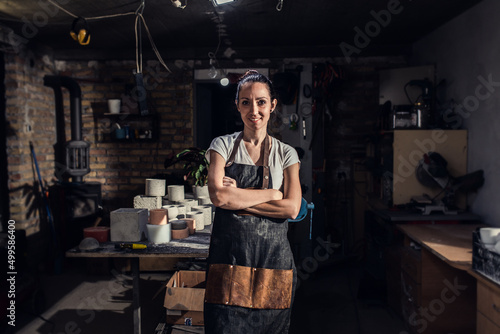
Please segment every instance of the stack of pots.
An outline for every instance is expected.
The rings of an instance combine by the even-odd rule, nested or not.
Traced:
[[[163,243],[167,243],[171,241],[171,224],[168,223],[167,213],[167,209],[154,209],[149,212],[150,213],[149,222],[147,225],[148,235],[149,241],[156,244]]]
[[[167,187],[168,191],[168,195],[162,200],[163,208],[168,210],[168,218],[175,220],[183,220],[187,222],[189,233],[191,234],[205,229],[212,224],[214,207],[208,195],[208,187],[193,186],[193,194],[188,193],[186,194],[182,185],[170,185]]]

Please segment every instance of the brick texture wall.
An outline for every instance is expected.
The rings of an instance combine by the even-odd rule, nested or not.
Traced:
[[[6,120],[7,124],[6,139],[8,166],[8,182],[11,219],[16,220],[16,227],[27,230],[27,234],[32,234],[40,231],[39,208],[41,204],[34,187],[37,183],[37,179],[30,151],[30,141],[33,143],[43,180],[50,180],[53,173],[53,144],[55,140],[55,134],[53,130],[55,113],[52,94],[51,90],[43,86],[43,76],[47,74],[53,74],[53,70],[42,61],[37,61],[30,57],[25,57],[19,54],[5,54]]]
[[[33,143],[43,180],[48,186],[55,182],[58,169],[54,161],[54,145],[56,141],[55,116],[55,101],[53,88],[43,86],[43,76],[48,75],[62,75],[71,77],[79,83],[82,93],[82,114],[83,140],[90,142],[90,173],[84,177],[84,182],[99,182],[102,186],[103,204],[110,210],[122,207],[132,207],[134,195],[144,194],[145,179],[159,174],[176,172],[176,169],[166,171],[162,165],[167,156],[193,145],[193,73],[187,69],[177,73],[169,73],[156,62],[148,62],[143,69],[145,86],[148,92],[149,109],[156,115],[148,121],[135,120],[133,116],[107,116],[107,99],[122,98],[122,112],[137,112],[137,105],[131,94],[135,82],[132,72],[135,67],[135,62],[101,61],[79,62],[47,61],[46,57],[24,57],[20,54],[5,54],[6,114],[7,128],[8,181],[11,218],[16,221],[17,228],[25,229],[28,236],[42,232],[39,207],[42,203],[35,188],[37,179],[28,143]],[[142,132],[150,125],[157,130],[152,140],[116,141],[113,136],[116,123],[133,125]],[[63,87],[64,110],[66,125],[65,131],[67,140],[71,138],[70,121],[69,92]]]

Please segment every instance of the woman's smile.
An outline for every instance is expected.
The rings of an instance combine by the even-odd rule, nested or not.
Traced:
[[[258,82],[254,83],[246,84],[241,88],[237,105],[239,112],[241,113],[242,119],[246,126],[256,130],[266,127],[270,117],[270,115],[276,106],[276,100],[271,99],[270,93],[266,84]]]

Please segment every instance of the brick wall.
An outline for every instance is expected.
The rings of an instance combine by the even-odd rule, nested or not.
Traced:
[[[55,120],[55,102],[53,88],[43,86],[43,77],[48,74],[69,76],[78,82],[82,91],[82,107],[83,139],[90,142],[90,173],[83,178],[85,182],[99,182],[102,186],[103,203],[109,211],[121,207],[132,207],[133,196],[144,193],[145,179],[164,173],[171,173],[177,170],[164,170],[163,163],[168,155],[193,145],[193,73],[188,70],[170,74],[156,62],[147,62],[143,70],[150,108],[156,115],[153,124],[158,129],[156,140],[121,142],[112,139],[116,119],[102,114],[107,113],[106,100],[112,98],[121,98],[123,111],[135,112],[136,104],[129,93],[135,82],[131,71],[136,68],[134,62],[109,61],[105,62],[47,61],[47,57],[24,57],[20,54],[5,54],[6,67],[5,80],[6,89],[7,151],[8,156],[9,194],[11,217],[20,229],[25,229],[28,236],[41,232],[39,208],[41,204],[34,187],[37,183],[28,143],[33,142],[43,180],[49,185],[55,183],[57,170],[54,160],[54,145],[56,141]],[[70,140],[70,124],[69,93],[63,87],[66,139]],[[132,116],[119,117],[122,124],[133,123]],[[141,120],[139,124],[148,126]]]
[[[20,54],[5,54],[6,121],[7,125],[6,141],[8,161],[8,182],[11,219],[15,220],[17,228],[25,229],[29,235],[40,231],[39,208],[41,204],[40,199],[35,196],[34,185],[37,179],[31,156],[29,142],[33,142],[43,180],[50,180],[53,173],[53,149],[52,145],[55,141],[55,134],[53,130],[55,113],[52,99],[51,90],[43,86],[43,76],[47,74],[53,74],[53,70],[40,59],[36,59]]]

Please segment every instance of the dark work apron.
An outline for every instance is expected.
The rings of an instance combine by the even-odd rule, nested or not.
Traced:
[[[205,334],[263,334],[288,333],[291,310],[296,282],[295,265],[287,236],[288,220],[258,216],[217,208],[215,213],[208,260],[207,285],[205,297],[204,320]],[[242,137],[242,132],[235,142],[231,156],[226,164],[225,175],[235,179],[239,188],[272,188],[272,181],[269,169],[269,135],[264,142],[264,166],[246,165],[234,163],[234,158]]]

